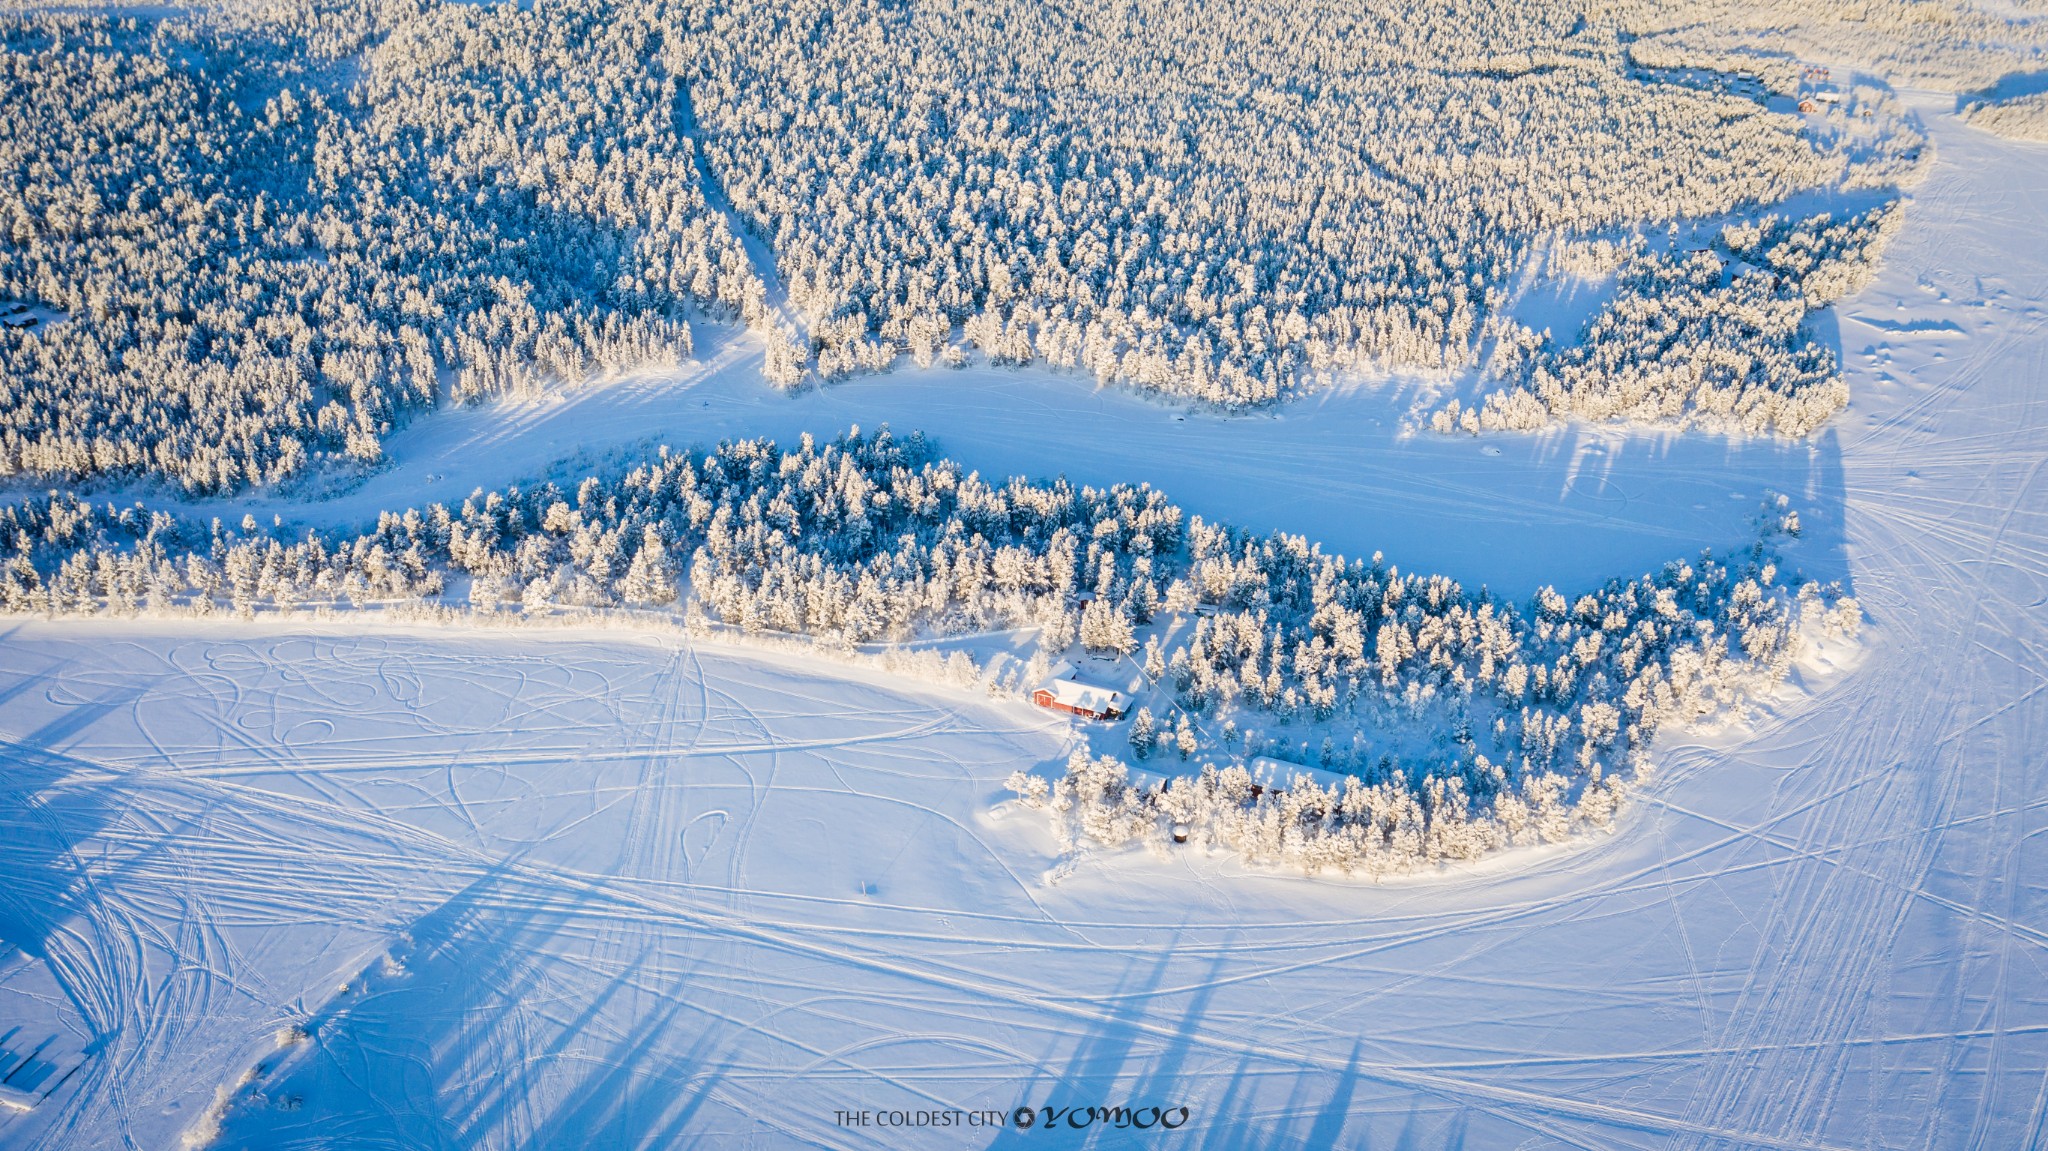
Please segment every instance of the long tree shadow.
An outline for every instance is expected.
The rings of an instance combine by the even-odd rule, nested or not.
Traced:
[[[1171,1105],[1171,1101],[1140,1099],[1136,1083],[1158,1083],[1146,1062],[1163,1059],[1177,1066],[1184,1062],[1186,1042],[1200,1023],[1200,1006],[1189,1009],[1174,1039],[1155,1055],[1151,1051],[1158,1040],[1140,1025],[1150,1016],[1173,965],[1176,954],[1169,948],[1145,971],[1132,964],[1109,999],[1108,1011],[1083,1033],[1062,1068],[1040,1068],[1020,1086],[1010,1112],[1033,1109],[1029,1127],[1012,1123],[987,1144],[990,1151],[1013,1148],[1101,1146],[1104,1139],[1123,1140],[1141,1133],[1096,1126],[1093,1120],[1077,1128],[1067,1117],[1072,1108]],[[1206,990],[1198,993],[1197,1004],[1206,1003]]]
[[[567,900],[553,887],[502,864],[486,871],[408,928],[403,945],[368,965],[307,1028],[308,1038],[274,1071],[265,1068],[227,1117],[226,1132],[236,1144],[279,1148],[658,1147],[685,1145],[691,1126],[724,1078],[718,1029],[703,1030],[678,1054],[666,1042],[686,1030],[688,975],[653,963],[648,949],[613,959],[590,953],[586,933],[614,910]],[[603,970],[601,983],[578,978]]]
[[[157,843],[110,863],[99,853],[81,857],[79,849],[125,817],[135,803],[118,775],[97,763],[62,750],[109,715],[128,709],[147,687],[133,685],[68,708],[25,737],[0,743],[0,776],[6,792],[0,806],[0,902],[0,970],[24,960],[38,967],[65,1006],[59,1007],[34,992],[6,1000],[4,1021],[11,1027],[0,1041],[0,1085],[25,1100],[45,1100],[75,1076],[121,1032],[121,1013],[140,973],[111,957],[126,956],[138,942],[125,936],[129,926],[106,905],[106,892],[120,885],[122,874],[167,848]],[[0,693],[0,704],[45,681],[40,677],[22,677]]]
[[[480,1129],[506,1108],[525,1104],[521,1090],[542,1052],[529,1049],[522,1035],[522,1005],[540,996],[543,971],[530,960],[571,914],[536,899],[502,869],[491,869],[410,925],[409,943],[370,963],[306,1026],[307,1038],[279,1069],[258,1081],[229,1117],[227,1131],[240,1144],[272,1147],[317,1146],[453,1148],[471,1146]]]
[[[1973,92],[1958,93],[1955,105],[1958,112],[1970,104],[1980,101],[2003,101],[2048,92],[2048,70],[2029,71],[2008,73],[1986,88]]]
[[[0,777],[5,779],[5,798],[0,800],[0,869],[9,879],[0,889],[0,961],[12,950],[45,960],[52,933],[74,919],[92,897],[92,875],[75,854],[75,849],[114,822],[126,805],[115,782],[88,778],[106,775],[100,765],[58,750],[109,715],[130,706],[143,691],[142,687],[106,694],[91,703],[69,708],[28,736],[0,744]]]
[[[1250,1052],[1239,1054],[1231,1074],[1216,1075],[1199,1039],[1207,1027],[1228,961],[1227,946],[1207,964],[1205,977],[1195,982],[1167,1035],[1148,1025],[1164,1001],[1176,954],[1166,950],[1143,976],[1130,975],[1111,997],[1112,1011],[1086,1033],[1062,1068],[1033,1076],[1020,1091],[1017,1105],[1042,1108],[1031,1129],[1008,1128],[987,1144],[990,1150],[1031,1147],[1099,1148],[1188,1146],[1225,1151],[1265,1151],[1279,1147],[1319,1151],[1342,1146],[1358,1084],[1361,1043],[1354,1045],[1346,1068],[1328,1073],[1270,1066]],[[1147,1129],[1118,1125],[1100,1116],[1077,1129],[1063,1115],[1048,1129],[1043,1122],[1045,1107],[1124,1107],[1150,1118],[1149,1109],[1188,1113],[1171,1129],[1155,1122]],[[1294,1077],[1293,1098],[1278,1112],[1262,1107],[1260,1086],[1276,1069]]]

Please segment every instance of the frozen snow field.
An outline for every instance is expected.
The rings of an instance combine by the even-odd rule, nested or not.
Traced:
[[[0,1110],[6,1147],[323,1147],[1172,1147],[2023,1148],[2048,1138],[2048,319],[2048,153],[1969,130],[1927,103],[1938,157],[1876,284],[1836,310],[1854,401],[1833,432],[1838,482],[1807,485],[1871,622],[1854,667],[1815,668],[1748,722],[1670,746],[1614,834],[1542,858],[1381,885],[1244,873],[1223,859],[1121,855],[1061,867],[1041,819],[997,813],[1008,773],[1063,758],[1069,729],[1043,712],[770,655],[616,632],[541,633],[298,625],[16,621],[0,633],[0,734],[14,783],[0,807],[0,1043],[33,1110]],[[1126,452],[1154,444],[1151,460],[1060,455],[1062,412],[1043,413],[1036,471],[1128,468],[1198,508],[1213,461],[1165,442],[1170,411],[1133,405]],[[1187,1107],[1175,1131],[859,1127],[838,1112],[1007,1112],[1022,1107]],[[1563,491],[1533,485],[1498,518],[1596,528]],[[1512,561],[1477,578],[1582,579],[1568,536],[1534,560]],[[937,430],[966,462],[1001,470],[1010,421],[977,443],[964,416]],[[830,417],[916,426],[914,405],[859,412],[856,385],[821,393]],[[1757,476],[1710,482],[1703,464],[1688,482],[1730,504]],[[1442,548],[1418,519],[1384,547]],[[1532,453],[1528,439],[1483,437],[1458,449]],[[1312,437],[1310,408],[1272,425]]]

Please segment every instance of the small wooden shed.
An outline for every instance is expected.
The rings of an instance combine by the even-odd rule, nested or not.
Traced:
[[[1033,692],[1032,701],[1038,706],[1098,720],[1115,720],[1121,718],[1127,709],[1128,700],[1121,692],[1088,684],[1069,678],[1054,679]]]

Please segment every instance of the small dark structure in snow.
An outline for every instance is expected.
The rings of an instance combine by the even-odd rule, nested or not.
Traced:
[[[1038,706],[1099,720],[1116,720],[1127,710],[1127,698],[1115,690],[1084,684],[1074,679],[1055,679],[1032,693],[1032,702]]]
[[[17,1055],[11,1045],[21,1028],[15,1027],[0,1036],[0,1066],[5,1072],[0,1078],[0,1113],[31,1111],[76,1075],[86,1060],[77,1058],[68,1071],[58,1074],[60,1064],[43,1055],[58,1038],[54,1033],[23,1055]]]

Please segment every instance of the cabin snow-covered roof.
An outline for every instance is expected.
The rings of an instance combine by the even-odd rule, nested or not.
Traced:
[[[1064,706],[1078,708],[1097,713],[1124,710],[1127,700],[1122,693],[1111,689],[1087,684],[1069,678],[1058,678],[1045,683],[1043,690],[1051,692],[1055,701]]]

